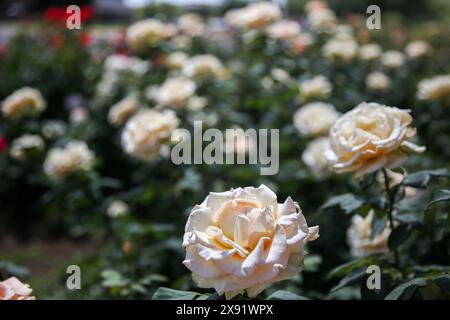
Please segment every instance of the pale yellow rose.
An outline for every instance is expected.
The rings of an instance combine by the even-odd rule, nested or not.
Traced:
[[[76,171],[84,171],[92,169],[95,159],[95,155],[88,147],[84,141],[69,141],[64,148],[54,148],[49,151],[44,162],[44,171],[50,178],[57,179],[63,178]]]
[[[314,176],[321,178],[325,177],[331,173],[330,167],[328,162],[325,157],[325,153],[329,148],[329,141],[328,137],[320,137],[311,141],[307,146],[302,154],[302,159],[305,164],[310,168]]]
[[[358,52],[358,43],[351,37],[346,37],[344,38],[335,38],[331,39],[327,42],[326,42],[322,48],[322,53],[324,57],[333,61],[339,61],[348,63],[354,59]]]
[[[111,218],[117,218],[126,214],[129,213],[129,207],[127,203],[121,200],[115,200],[110,203],[110,204],[107,209],[107,215]]]
[[[347,232],[347,241],[350,247],[352,256],[357,257],[364,257],[372,254],[389,252],[388,245],[388,239],[391,232],[390,227],[386,224],[385,228],[377,235],[372,240],[370,236],[372,231],[372,223],[375,211],[371,210],[364,219],[361,215],[354,215],[350,226]]]
[[[35,297],[31,296],[32,290],[28,284],[23,284],[20,280],[15,277],[12,277],[0,282],[0,301],[3,300],[35,300]]]
[[[129,118],[139,109],[139,100],[134,96],[129,96],[114,104],[110,109],[108,115],[108,122],[114,125],[119,126],[123,125],[127,120]]]
[[[375,91],[383,91],[387,90],[390,86],[391,82],[389,77],[385,74],[381,72],[376,71],[368,74],[365,81],[367,87]]]
[[[327,150],[326,155],[336,172],[355,172],[358,178],[382,168],[394,168],[403,164],[409,152],[422,152],[426,149],[407,141],[416,134],[416,130],[410,126],[412,122],[412,118],[408,110],[404,110],[375,103],[368,103],[364,102],[338,119],[330,131],[330,143],[331,149]]]
[[[166,24],[156,19],[147,19],[136,22],[127,28],[127,41],[131,48],[136,49],[142,49],[151,46],[155,45],[166,39],[170,38],[176,35],[177,31],[176,27],[171,24]]]
[[[335,27],[337,23],[337,19],[335,13],[327,7],[322,8],[318,8],[309,12],[307,15],[308,22],[313,30],[330,30]]]
[[[300,26],[297,22],[293,21],[285,20],[281,20],[267,27],[266,31],[269,37],[278,40],[286,40],[291,39],[299,35],[301,31],[301,27]]]
[[[400,67],[404,65],[405,59],[404,55],[401,52],[393,50],[389,50],[382,54],[381,61],[384,66],[391,69],[395,69]]]
[[[267,2],[257,2],[240,9],[234,9],[227,12],[225,18],[227,22],[231,25],[235,27],[249,29],[261,29],[265,27],[271,23],[281,18],[282,14],[280,8],[274,4]]]
[[[228,72],[220,60],[216,57],[212,55],[208,54],[198,55],[191,57],[185,61],[184,66],[183,64],[182,72],[185,76],[193,78],[199,78],[207,76],[211,76],[219,79],[223,79],[227,77]]]
[[[40,152],[44,150],[45,146],[45,143],[41,136],[34,134],[23,134],[23,135],[13,140],[11,145],[10,154],[12,158],[19,161],[23,161],[27,159],[29,152],[34,151]]]
[[[450,99],[450,75],[439,75],[429,79],[425,79],[420,81],[418,85],[418,91],[417,95],[419,99],[423,100],[432,101],[438,102],[443,101],[446,99]]]
[[[180,107],[186,106],[189,102],[189,99],[195,94],[196,86],[195,82],[188,78],[184,77],[178,77],[174,78],[170,78],[165,81],[162,86],[155,91],[155,99],[161,106]]]
[[[293,119],[294,125],[302,134],[315,136],[327,134],[329,130],[340,116],[340,113],[336,111],[333,105],[327,103],[319,102],[311,102],[303,106],[294,114]]]
[[[332,86],[331,82],[327,80],[324,76],[316,76],[313,78],[301,81],[299,85],[300,94],[304,100],[308,100],[324,98],[328,97],[332,90]]]
[[[181,16],[178,20],[178,25],[181,31],[186,34],[192,37],[196,36],[200,36],[204,34],[206,29],[206,27],[205,23],[203,19],[200,15],[193,13],[189,13]]]
[[[21,118],[27,116],[35,116],[43,112],[46,108],[46,103],[39,90],[34,89],[29,87],[24,87],[14,92],[3,101],[1,108],[2,113],[5,118],[11,118],[16,119]]]
[[[170,141],[172,133],[177,127],[180,121],[172,110],[165,110],[159,111],[152,109],[140,111],[128,120],[122,133],[122,144],[124,151],[142,160],[149,160],[154,158],[161,154],[164,148]]]
[[[168,55],[166,61],[165,59],[165,63],[169,68],[174,69],[181,69],[186,61],[187,61],[189,57],[186,53],[180,51],[176,51]]]
[[[362,60],[367,61],[372,61],[377,59],[381,57],[382,51],[381,47],[377,44],[368,44],[364,45],[359,48],[359,56]]]
[[[220,294],[225,294],[228,299],[238,294],[246,291],[249,297],[254,297],[264,290],[271,283],[291,278],[297,274],[301,269],[305,253],[304,248],[307,242],[318,238],[318,226],[308,228],[306,221],[297,203],[293,201],[289,196],[283,204],[277,203],[277,196],[267,187],[262,185],[258,188],[250,187],[234,189],[220,193],[210,193],[203,203],[194,207],[191,212],[185,228],[183,245],[186,249],[186,258],[183,263],[192,273],[193,279],[200,288],[213,288]]]
[[[409,43],[408,44],[405,48],[405,52],[408,57],[412,59],[419,59],[429,55],[432,51],[432,48],[429,43],[425,42],[426,41],[416,40],[418,41],[413,41]]]

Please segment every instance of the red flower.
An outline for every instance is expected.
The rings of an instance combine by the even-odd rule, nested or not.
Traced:
[[[67,20],[72,14],[67,12],[67,7],[48,7],[44,12],[43,16],[44,20],[48,22],[52,22],[64,24]],[[84,6],[80,8],[80,19],[81,23],[87,22],[93,18],[94,14],[94,10],[92,6]]]
[[[0,153],[3,153],[8,147],[8,142],[5,136],[1,135],[0,136]]]
[[[92,39],[89,33],[87,32],[82,32],[80,35],[80,41],[83,46],[88,46],[92,41]]]

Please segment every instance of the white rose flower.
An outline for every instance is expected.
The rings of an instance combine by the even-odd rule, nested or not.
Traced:
[[[107,57],[104,62],[104,67],[107,73],[106,79],[111,77],[112,73],[121,72],[129,72],[134,73],[138,75],[142,75],[146,73],[149,69],[149,61],[142,60],[136,57],[129,57],[124,55],[114,54]]]
[[[246,7],[239,9],[234,9],[227,12],[225,18],[228,23],[232,26],[239,28],[252,29],[261,29],[265,27],[271,23],[280,19],[282,15],[279,7],[274,4],[267,2],[258,2],[256,3],[250,4]]]
[[[129,213],[129,207],[127,203],[123,201],[119,200],[115,200],[110,203],[110,204],[107,209],[107,215],[111,218],[116,218],[120,216],[122,216],[128,213]]]
[[[301,81],[299,86],[300,94],[304,100],[309,100],[328,97],[332,90],[332,84],[323,76],[315,76],[314,78],[306,80]]]
[[[3,101],[1,108],[2,113],[5,118],[11,118],[16,119],[21,118],[27,116],[35,116],[43,112],[46,108],[46,103],[39,90],[28,87],[24,87],[14,92]]]
[[[83,141],[69,141],[64,148],[54,148],[49,151],[44,162],[44,172],[51,178],[58,179],[63,178],[76,171],[83,171],[90,170],[94,163],[95,158],[94,154]]]
[[[443,101],[446,99],[450,99],[450,75],[439,75],[434,77],[420,81],[418,85],[418,91],[417,95],[419,99],[423,100],[432,101],[437,101],[435,102]]]
[[[192,37],[196,36],[200,36],[204,34],[205,32],[206,26],[203,19],[200,15],[193,13],[189,13],[181,16],[178,20],[178,24],[181,31],[186,34]]]
[[[412,59],[419,59],[423,57],[427,56],[431,53],[432,49],[432,48],[428,42],[418,40],[416,41],[410,42],[405,48],[405,52],[408,57]]]
[[[333,105],[327,103],[319,102],[311,102],[303,106],[294,114],[293,119],[294,124],[297,129],[302,133],[306,135],[313,135],[315,136],[327,134],[330,129],[339,117],[340,113],[336,111]]]
[[[180,121],[172,110],[165,110],[159,111],[150,109],[141,111],[136,114],[127,122],[123,132],[122,133],[122,145],[125,151],[126,152],[142,160],[149,160],[154,158],[161,154],[170,140],[172,133],[177,127]]]
[[[155,99],[161,106],[180,107],[186,106],[188,103],[190,98],[195,94],[196,86],[195,82],[188,78],[182,77],[177,77],[175,78],[170,78],[165,81],[160,88],[156,90],[155,95]]]
[[[334,27],[335,27],[337,23],[337,19],[335,13],[331,10],[329,8],[323,7],[325,8],[318,8],[315,10],[310,11],[307,15],[307,17],[309,24],[310,24],[312,29],[317,30],[330,30]]]
[[[139,108],[139,100],[134,96],[128,96],[115,104],[111,107],[108,113],[108,122],[113,125],[118,126],[122,126]]]
[[[177,51],[168,55],[167,58],[165,62],[168,67],[172,69],[181,69],[185,63],[188,59],[189,58],[187,54],[183,52],[179,51]]]
[[[27,156],[28,156],[29,152],[34,151],[39,151],[37,152],[43,151],[45,147],[45,143],[41,136],[34,134],[30,134],[26,133],[28,134],[24,134],[18,138],[14,139],[11,145],[10,153],[11,157],[18,161],[22,161],[26,160]]]
[[[381,61],[384,66],[391,69],[395,69],[400,67],[404,65],[405,58],[404,57],[403,53],[393,50],[389,50],[384,53],[381,58]]]
[[[357,257],[364,257],[372,254],[389,252],[388,245],[388,240],[391,230],[388,225],[372,240],[370,236],[372,231],[372,223],[374,215],[374,211],[372,209],[364,218],[357,214],[352,217],[352,221],[347,233],[347,241],[350,247],[352,256]]]
[[[375,71],[368,74],[365,81],[367,87],[375,91],[384,91],[389,88],[391,82],[388,76],[381,72],[379,72]]]
[[[300,25],[296,22],[295,21],[281,20],[267,27],[266,31],[269,37],[278,40],[286,40],[291,39],[299,35],[301,31],[301,29]]]
[[[156,19],[146,19],[135,23],[128,27],[127,32],[127,41],[132,49],[140,49],[155,45],[166,39],[173,37],[177,32],[176,27],[170,24],[166,24]]]
[[[400,166],[406,159],[407,152],[422,152],[426,149],[407,141],[416,134],[415,128],[409,127],[413,120],[408,110],[404,110],[375,103],[368,103],[364,102],[338,119],[330,131],[330,143],[331,149],[327,150],[326,155],[336,172],[356,172],[356,178],[360,178],[367,174],[383,168],[394,168]]]
[[[325,157],[325,153],[329,148],[329,141],[328,137],[321,137],[313,140],[309,143],[302,154],[302,159],[305,164],[310,168],[312,172],[316,177],[321,178],[326,176],[331,173],[330,167],[328,162]]]
[[[354,59],[358,52],[358,44],[352,37],[344,38],[345,39],[339,38],[335,38],[331,39],[327,42],[326,42],[322,48],[322,53],[324,57],[333,61],[338,61],[349,62]]]
[[[193,78],[199,78],[207,76],[212,76],[218,79],[222,79],[226,77],[227,71],[220,60],[216,57],[209,54],[203,55],[197,55],[190,58],[183,64],[182,72],[185,76]]]
[[[189,103],[188,101],[187,109],[191,110],[192,111],[199,111],[203,109],[208,103],[208,101],[205,97],[193,96],[189,98]]]
[[[377,59],[381,57],[382,51],[381,47],[377,44],[371,43],[373,44],[368,44],[364,45],[359,48],[359,56],[362,60],[367,61],[372,61]]]
[[[293,201],[289,196],[283,204],[277,203],[277,196],[267,187],[262,185],[258,188],[250,187],[234,189],[220,193],[210,193],[203,203],[194,207],[191,212],[185,228],[183,245],[186,249],[186,258],[183,263],[192,273],[193,279],[200,288],[213,288],[220,294],[225,294],[227,299],[246,291],[249,297],[254,297],[264,290],[271,283],[291,278],[300,272],[305,253],[304,247],[308,241],[315,240],[318,236],[318,226],[308,228],[306,221],[297,203]]]

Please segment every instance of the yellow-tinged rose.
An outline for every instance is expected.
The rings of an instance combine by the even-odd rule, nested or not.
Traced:
[[[394,168],[400,166],[406,159],[406,155],[410,152],[422,152],[426,149],[407,141],[416,134],[415,128],[410,127],[412,120],[409,110],[404,110],[375,103],[368,103],[364,102],[338,119],[330,131],[330,148],[326,153],[326,157],[331,163],[336,172],[355,172],[358,178],[382,168]]]
[[[15,277],[12,277],[0,282],[0,300],[35,300],[35,297],[31,296],[32,290],[27,284],[23,284],[20,280]]]
[[[186,258],[183,263],[192,271],[194,281],[202,288],[213,288],[220,294],[225,294],[228,299],[245,291],[250,297],[254,297],[266,288],[271,283],[291,278],[300,271],[305,253],[304,248],[307,242],[314,240],[318,237],[319,226],[309,228],[298,204],[289,197],[283,204],[278,203],[276,195],[267,187],[262,185],[258,188],[250,187],[234,189],[220,193],[210,193],[203,203],[194,207],[191,212],[185,228],[183,245],[186,249]]]
[[[46,103],[39,90],[34,89],[29,87],[24,87],[14,92],[4,100],[1,106],[1,110],[5,118],[12,118],[16,119],[21,118],[25,116],[34,116],[40,113],[46,109]]]

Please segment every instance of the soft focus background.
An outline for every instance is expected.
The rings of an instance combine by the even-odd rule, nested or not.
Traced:
[[[223,191],[236,187],[267,185],[277,193],[280,203],[289,195],[300,204],[309,225],[320,225],[321,237],[309,246],[304,271],[293,279],[272,286],[270,290],[283,289],[311,298],[383,298],[386,292],[374,296],[360,291],[358,282],[348,281],[341,290],[330,291],[350,269],[341,268],[330,275],[330,271],[345,263],[361,266],[376,258],[353,260],[345,235],[353,212],[367,213],[367,203],[378,201],[382,193],[372,186],[369,200],[346,198],[347,205],[339,202],[341,208],[331,205],[330,198],[359,190],[360,184],[347,175],[333,175],[319,159],[307,164],[303,155],[310,142],[325,134],[299,132],[294,115],[303,104],[315,101],[330,103],[342,114],[366,100],[411,110],[418,131],[417,142],[427,147],[426,154],[411,156],[406,165],[409,172],[450,167],[450,101],[448,93],[419,99],[417,93],[420,80],[450,73],[450,2],[446,0],[327,1],[337,18],[328,20],[308,16],[306,0],[275,0],[285,17],[302,26],[302,32],[289,39],[272,37],[261,31],[243,31],[224,20],[224,16],[230,9],[243,7],[248,1],[230,0],[142,0],[28,1],[8,0],[0,2],[0,102],[24,86],[40,90],[47,107],[39,116],[17,119],[0,116],[0,280],[13,275],[29,283],[38,299],[105,298],[149,299],[159,286],[196,291],[187,269],[181,263],[185,254],[181,244],[186,219],[192,207],[202,201],[210,191]],[[162,104],[163,99],[154,91],[177,73],[188,56],[213,54],[221,65],[213,65],[211,74],[195,80],[196,89],[183,107],[174,108],[182,128],[192,129],[193,120],[203,120],[205,126],[217,128],[280,128],[280,170],[276,176],[261,176],[257,165],[175,165],[163,154],[145,162],[125,152],[120,141],[123,124],[111,123],[110,108],[126,97],[131,108],[149,108]],[[450,271],[449,205],[442,203],[436,216],[442,215],[430,239],[415,229],[403,250],[407,278]],[[52,179],[42,166],[50,149],[63,146],[70,140],[84,141],[96,158],[91,167],[59,180]],[[341,43],[336,56],[324,54],[324,46],[332,37],[356,41],[358,48],[375,42],[385,52],[395,49],[393,60],[376,56],[373,60]],[[162,31],[151,44],[132,43],[126,31],[133,22],[153,17],[165,23]],[[401,208],[419,225],[417,217],[441,189],[448,189],[448,181],[437,180],[435,185],[421,191],[415,201],[403,202]],[[82,11],[82,29],[69,31],[65,26],[65,6],[78,3]],[[82,269],[82,290],[68,291],[65,286],[66,266],[77,263]],[[380,5],[382,14],[382,29],[369,31],[366,27],[366,8],[372,4]],[[331,90],[319,86],[318,93],[299,90],[299,84],[316,76],[324,76]],[[40,141],[33,140],[31,147],[15,146],[14,140],[27,133],[40,136]],[[423,297],[450,297],[443,289],[430,285]],[[404,49],[414,40],[424,40],[429,46],[425,52]],[[385,289],[389,292],[396,285],[389,283]],[[185,13],[197,14],[186,18]]]

